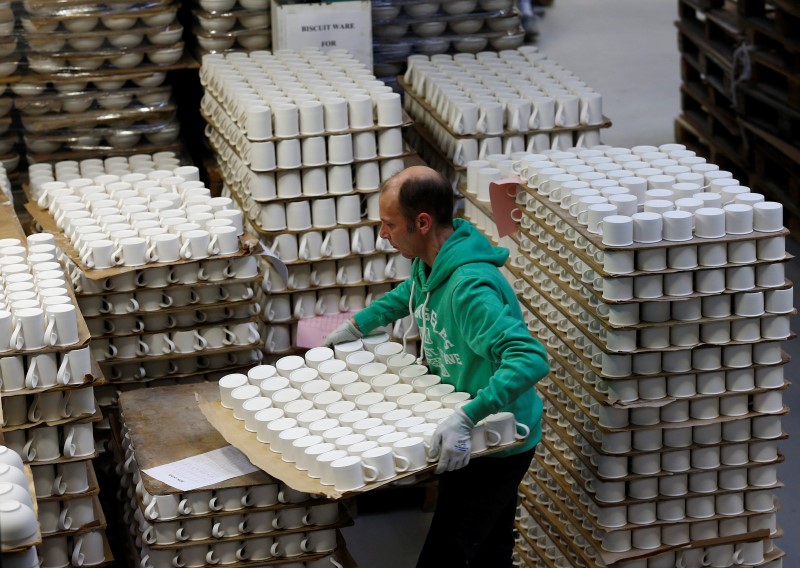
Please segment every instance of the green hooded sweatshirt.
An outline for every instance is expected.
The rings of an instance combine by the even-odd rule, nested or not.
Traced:
[[[544,346],[531,336],[524,321],[515,293],[498,269],[510,255],[507,249],[493,246],[471,223],[459,218],[453,221],[454,232],[439,251],[430,270],[420,258],[414,259],[410,278],[355,315],[356,324],[364,334],[413,313],[420,332],[426,359],[431,371],[460,391],[467,392],[474,398],[462,408],[474,424],[491,414],[508,411],[531,429],[524,446],[492,455],[500,457],[525,452],[540,441],[542,403],[533,385],[549,373],[549,363]]]

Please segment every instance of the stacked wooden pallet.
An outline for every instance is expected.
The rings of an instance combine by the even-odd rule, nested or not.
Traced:
[[[679,19],[677,23],[682,73],[681,101],[682,113],[675,121],[676,138],[733,173],[743,183],[785,204],[787,227],[796,230],[800,221],[800,207],[796,205],[800,190],[797,173],[800,159],[800,42],[794,32],[800,20],[800,10],[795,3],[778,0],[679,0]]]

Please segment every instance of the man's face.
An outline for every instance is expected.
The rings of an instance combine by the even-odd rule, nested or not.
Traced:
[[[388,189],[381,194],[379,204],[381,222],[379,235],[390,242],[402,256],[411,259],[418,257],[422,253],[424,237],[412,224],[409,231],[409,222],[400,209],[397,198],[397,191],[393,189]]]

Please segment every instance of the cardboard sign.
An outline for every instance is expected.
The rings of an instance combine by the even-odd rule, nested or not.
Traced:
[[[343,312],[334,314],[318,316],[311,318],[299,319],[297,326],[296,341],[297,347],[306,348],[311,348],[321,346],[325,337],[343,322],[351,318],[356,312]]]
[[[272,0],[271,9],[273,21],[273,50],[284,49],[300,50],[305,47],[314,46],[326,51],[334,49],[345,49],[368,68],[372,69],[372,25],[371,2],[360,0],[326,3],[282,5],[279,1]]]
[[[513,233],[517,230],[517,226],[520,220],[520,213],[517,208],[516,199],[516,195],[520,181],[518,177],[499,180],[490,184],[490,200],[492,212],[498,231],[500,237],[504,237]]]

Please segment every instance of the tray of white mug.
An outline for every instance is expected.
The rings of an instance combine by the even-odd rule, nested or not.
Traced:
[[[694,368],[681,372],[659,372],[635,374],[631,371],[619,375],[604,373],[600,363],[594,359],[604,353],[615,356],[625,356],[632,357],[636,352],[614,352],[603,349],[600,345],[596,345],[599,352],[592,357],[587,356],[583,347],[578,347],[568,335],[560,330],[556,324],[551,322],[541,314],[524,298],[519,298],[519,302],[552,334],[562,343],[569,347],[581,360],[587,368],[606,380],[639,378],[646,379],[650,377],[684,374],[691,372],[705,372],[725,370],[734,370],[741,367],[719,367],[712,369],[700,369]],[[723,344],[700,344],[689,347],[681,347],[660,349],[642,350],[642,352],[658,352],[691,351],[697,348],[719,348],[727,346],[746,345],[753,345],[786,341],[788,338],[783,338],[760,339],[756,341],[745,342],[741,341],[729,341]],[[795,333],[790,333],[788,339],[795,337]],[[777,361],[767,366],[781,363]],[[597,344],[594,340],[592,344]]]
[[[276,142],[289,139],[284,137],[272,136],[265,138],[249,138],[246,129],[246,125],[237,117],[231,115],[210,91],[206,91],[201,104],[201,116],[223,135],[227,132],[240,134],[252,142]],[[338,131],[329,131],[325,130],[314,134],[298,132],[292,139],[302,139],[314,137],[323,137],[338,136],[348,134],[357,134],[367,132],[378,132],[392,128],[400,128],[410,126],[414,121],[402,110],[402,120],[399,124],[385,125],[374,124],[361,128],[349,128]],[[227,135],[225,139],[231,139]]]
[[[628,471],[625,475],[612,477],[601,474],[598,468],[589,457],[583,454],[580,448],[569,434],[563,430],[549,417],[543,417],[543,423],[560,437],[573,452],[582,466],[596,478],[602,481],[611,482],[629,481],[657,477],[667,477],[675,475],[675,473],[662,470],[655,473],[641,474]],[[783,454],[778,453],[776,459],[761,462],[749,461],[743,464],[729,465],[723,464],[715,468],[715,471],[743,468],[747,469],[782,463],[785,459]],[[709,469],[691,468],[679,473],[684,474],[709,472]],[[785,439],[789,437],[784,434],[780,439]],[[761,440],[774,442],[778,439],[771,440]]]
[[[27,136],[34,142],[66,143],[79,136],[98,137],[107,136],[114,142],[113,136],[122,132],[139,132],[146,133],[158,126],[163,128],[168,124],[174,123],[178,105],[168,101],[164,103],[132,103],[128,106],[118,109],[93,108],[80,113],[70,113],[58,112],[51,114],[22,116],[20,120],[25,133],[29,135],[34,134],[38,136]],[[120,140],[120,150],[130,146],[128,140]],[[170,144],[174,139],[164,141]]]
[[[597,455],[614,456],[633,456],[650,455],[656,453],[666,454],[687,449],[663,446],[655,450],[638,450],[632,447],[628,451],[613,452],[603,448],[602,442],[596,440],[585,424],[579,421],[571,411],[554,396],[549,393],[540,390],[540,395],[561,412],[562,414],[594,450]],[[726,416],[720,415],[714,418],[704,419],[691,418],[681,422],[663,422],[636,429],[640,431],[669,430],[705,426],[730,422],[749,420],[760,417],[781,417],[788,414],[788,407],[784,406],[780,412],[761,413],[753,411],[737,416]],[[709,446],[722,446],[741,442],[734,440],[723,440]],[[631,429],[618,429],[602,428],[607,433],[631,432]],[[595,422],[590,420],[591,430],[598,430]],[[695,443],[693,447],[701,447],[710,445]],[[784,434],[779,437],[769,439],[781,439],[786,435]]]
[[[83,491],[75,493],[53,493],[47,496],[37,496],[35,500],[39,503],[44,503],[57,501],[61,502],[88,497],[94,497],[99,495],[100,488],[92,462],[86,461],[84,463],[87,470],[88,488]]]
[[[644,498],[636,498],[625,495],[624,499],[617,501],[603,501],[597,498],[597,491],[591,491],[587,489],[584,492],[598,508],[635,505],[647,502],[672,501],[711,495],[712,496],[749,491],[779,489],[784,487],[784,483],[778,480],[773,485],[757,486],[749,484],[742,488],[732,489],[719,488],[710,492],[704,492],[688,491],[681,495],[668,495],[660,493],[652,497]],[[543,437],[542,442],[552,457],[556,459],[566,472],[557,481],[566,487],[585,486],[586,483],[579,471],[574,468],[571,461],[565,458],[562,452],[555,448],[552,443]],[[537,460],[539,463],[538,467],[546,468],[552,473],[554,468],[542,460]],[[566,476],[567,474],[572,478],[572,483]]]
[[[22,424],[5,426],[4,431],[9,432],[23,430],[29,430],[39,426],[45,426],[52,427],[70,424],[83,424],[100,422],[103,418],[102,412],[95,400],[94,404],[95,408],[94,413],[75,417],[75,416],[49,421],[42,420],[36,421],[29,421]]]
[[[34,203],[28,202],[25,207],[36,222],[41,226],[43,230],[54,235],[57,244],[70,258],[72,262],[80,268],[85,276],[93,280],[103,280],[124,273],[162,266],[174,266],[180,264],[187,264],[196,263],[200,260],[234,259],[249,255],[260,249],[261,246],[257,238],[246,233],[239,237],[240,247],[237,253],[223,256],[213,255],[203,259],[185,259],[169,262],[152,262],[141,265],[133,266],[121,265],[106,269],[92,269],[85,265],[70,240],[58,226],[51,214]]]
[[[164,306],[161,303],[156,310],[145,310],[141,309],[123,313],[103,313],[86,317],[87,322],[100,319],[113,321],[114,319],[127,316],[143,316],[159,314],[168,314],[219,308],[233,308],[256,304],[253,297],[244,299],[228,299],[216,301],[212,303],[192,303],[187,305],[175,306]],[[114,337],[115,333],[107,333],[108,337]],[[142,329],[137,333],[146,333],[146,330]],[[129,295],[133,300],[133,292]],[[93,338],[100,337],[93,334]],[[136,333],[133,329],[130,333]],[[127,294],[122,292],[118,294]]]
[[[19,396],[25,396],[53,392],[63,392],[75,390],[79,390],[84,388],[101,386],[106,384],[105,378],[99,366],[93,357],[91,359],[91,373],[84,376],[80,382],[65,384],[58,382],[53,385],[34,388],[24,388],[12,391],[2,391],[2,398],[8,398]]]
[[[767,232],[754,231],[744,234],[726,234],[720,237],[711,238],[701,237],[693,235],[691,239],[682,241],[661,240],[653,243],[642,243],[636,242],[630,245],[622,246],[612,246],[604,244],[602,236],[588,231],[586,227],[578,222],[577,218],[566,212],[558,205],[523,182],[520,184],[527,194],[553,214],[557,220],[555,228],[546,224],[542,224],[548,232],[562,238],[563,229],[570,228],[576,231],[599,250],[606,251],[644,250],[661,248],[667,249],[691,245],[698,245],[747,241],[789,236],[790,231],[783,226],[779,231]],[[520,210],[538,223],[539,219],[525,206],[519,205]],[[562,231],[557,227],[560,221],[562,225]]]
[[[265,343],[260,339],[248,344],[235,344],[227,345],[217,348],[206,348],[200,349],[190,352],[174,352],[166,354],[147,356],[139,356],[128,358],[109,358],[98,361],[101,366],[110,365],[117,365],[129,363],[141,363],[154,361],[178,359],[190,357],[207,356],[218,354],[222,354],[247,349],[263,349]],[[251,318],[250,322],[258,321],[258,318]]]
[[[757,315],[737,315],[731,309],[731,314],[723,317],[702,317],[690,320],[682,320],[670,319],[658,322],[640,322],[632,325],[612,324],[608,319],[608,313],[604,316],[599,313],[600,308],[600,301],[595,306],[581,294],[576,293],[571,287],[547,271],[543,266],[537,265],[540,270],[548,276],[551,282],[560,282],[563,296],[559,299],[557,304],[551,300],[549,304],[555,306],[563,316],[565,320],[591,338],[597,335],[601,330],[589,330],[579,316],[574,315],[569,308],[577,304],[606,331],[640,330],[654,328],[666,328],[670,327],[728,321],[751,320],[769,317],[792,316],[796,314],[796,309],[786,312],[764,312]],[[553,296],[549,291],[541,289],[542,284],[537,282],[526,272],[514,265],[505,264],[508,271],[527,285],[541,297]],[[530,302],[534,300],[525,294],[518,292],[533,310],[534,306]],[[745,294],[752,291],[733,290],[725,296],[734,296],[738,294]],[[792,287],[768,288],[766,292],[777,290],[788,290]],[[592,339],[598,346],[602,347],[603,342]]]
[[[301,147],[297,148],[296,162],[288,166],[281,165],[275,160],[276,145],[283,141],[289,142],[295,139],[279,140],[275,142],[254,142],[242,137],[237,140],[228,140],[223,132],[215,128],[213,124],[208,123],[205,130],[206,137],[216,153],[221,155],[222,159],[228,161],[237,158],[255,172],[274,172],[278,173],[324,167],[330,167],[382,161],[405,158],[414,154],[413,150],[401,140],[396,149],[392,149],[389,153],[380,153],[380,147],[375,155],[364,158],[359,158],[348,156],[346,160],[334,162],[317,160],[312,164],[302,162]]]
[[[544,133],[570,132],[586,130],[595,130],[599,128],[608,128],[612,126],[611,120],[603,115],[602,122],[590,125],[580,124],[571,127],[561,126],[555,126],[549,129],[541,129],[537,128],[531,129],[517,130],[505,129],[495,134],[478,133],[472,134],[461,134],[454,131],[450,125],[426,99],[415,92],[402,76],[398,76],[397,80],[398,84],[403,90],[406,96],[410,98],[415,102],[441,126],[452,137],[458,139],[480,139],[495,136],[505,136],[528,135]]]
[[[639,425],[630,423],[623,427],[615,427],[604,425],[599,418],[588,412],[585,405],[577,396],[558,379],[551,375],[550,379],[564,392],[568,399],[567,404],[571,403],[582,409],[586,418],[593,426],[594,430],[604,433],[631,432],[698,426],[708,425],[708,419],[690,419],[680,422],[668,422],[662,421],[655,424]],[[792,383],[787,381],[781,386],[774,388],[755,388],[749,391],[742,392],[736,391],[726,391],[720,394],[702,394],[682,399],[671,397],[649,401],[660,405],[651,408],[661,408],[679,400],[697,401],[706,398],[722,399],[735,396],[748,396],[763,394],[767,392],[788,390]],[[731,419],[745,418],[749,415],[731,416]]]
[[[413,476],[428,476],[433,474],[436,464],[432,463],[411,471],[403,472],[385,480],[368,482],[358,489],[343,491],[338,490],[332,485],[324,485],[318,479],[310,477],[307,473],[296,468],[295,464],[283,461],[278,453],[263,450],[269,446],[257,440],[255,433],[246,431],[242,423],[234,418],[232,412],[220,404],[218,392],[210,396],[213,391],[205,391],[196,395],[201,411],[214,428],[229,442],[245,454],[253,464],[298,490],[335,499],[350,497]],[[507,445],[495,446],[480,452],[473,452],[472,459],[521,446],[526,441],[522,439]]]
[[[69,528],[60,528],[55,531],[43,533],[43,538],[72,537],[99,529],[105,529],[107,525],[105,516],[99,501],[99,495],[95,494],[90,497],[94,511],[93,520],[79,526],[69,526]],[[70,505],[70,500],[57,501],[61,504],[62,511]],[[85,497],[85,495],[81,495],[78,497]]]
[[[668,266],[651,271],[634,269],[630,272],[610,272],[605,267],[595,256],[589,253],[588,246],[580,246],[569,240],[563,235],[554,235],[546,230],[548,225],[535,224],[528,228],[520,225],[517,229],[522,236],[534,243],[538,243],[542,234],[548,234],[555,239],[559,250],[566,250],[569,255],[589,266],[597,275],[606,278],[619,278],[657,274],[672,274],[684,272],[695,273],[699,271],[729,268],[735,268],[743,265],[743,263],[728,262],[719,265],[709,266],[698,264],[692,267],[680,268],[675,268]],[[538,249],[545,256],[552,259],[578,278],[581,276],[575,273],[574,262],[564,258],[548,247],[542,247]],[[756,259],[745,264],[748,266],[756,266],[786,262],[794,260],[794,255],[787,252],[782,257],[771,259]],[[534,261],[533,251],[520,246],[519,254],[522,254]],[[624,253],[636,254],[636,251],[616,251]],[[649,249],[645,249],[637,253],[646,253]],[[522,212],[529,218],[529,214]]]
[[[23,552],[34,546],[40,546],[42,542],[42,535],[38,523],[36,523],[36,527],[34,535],[24,543],[12,547],[4,544],[0,547],[0,551],[3,555],[19,552]],[[32,507],[35,519],[38,519],[39,513],[38,503],[35,497],[36,494],[33,474],[29,463],[23,463],[23,472],[28,482],[27,490],[32,499]],[[0,442],[5,443],[3,439],[2,432],[0,432]],[[2,411],[0,411],[0,418],[2,418]]]

